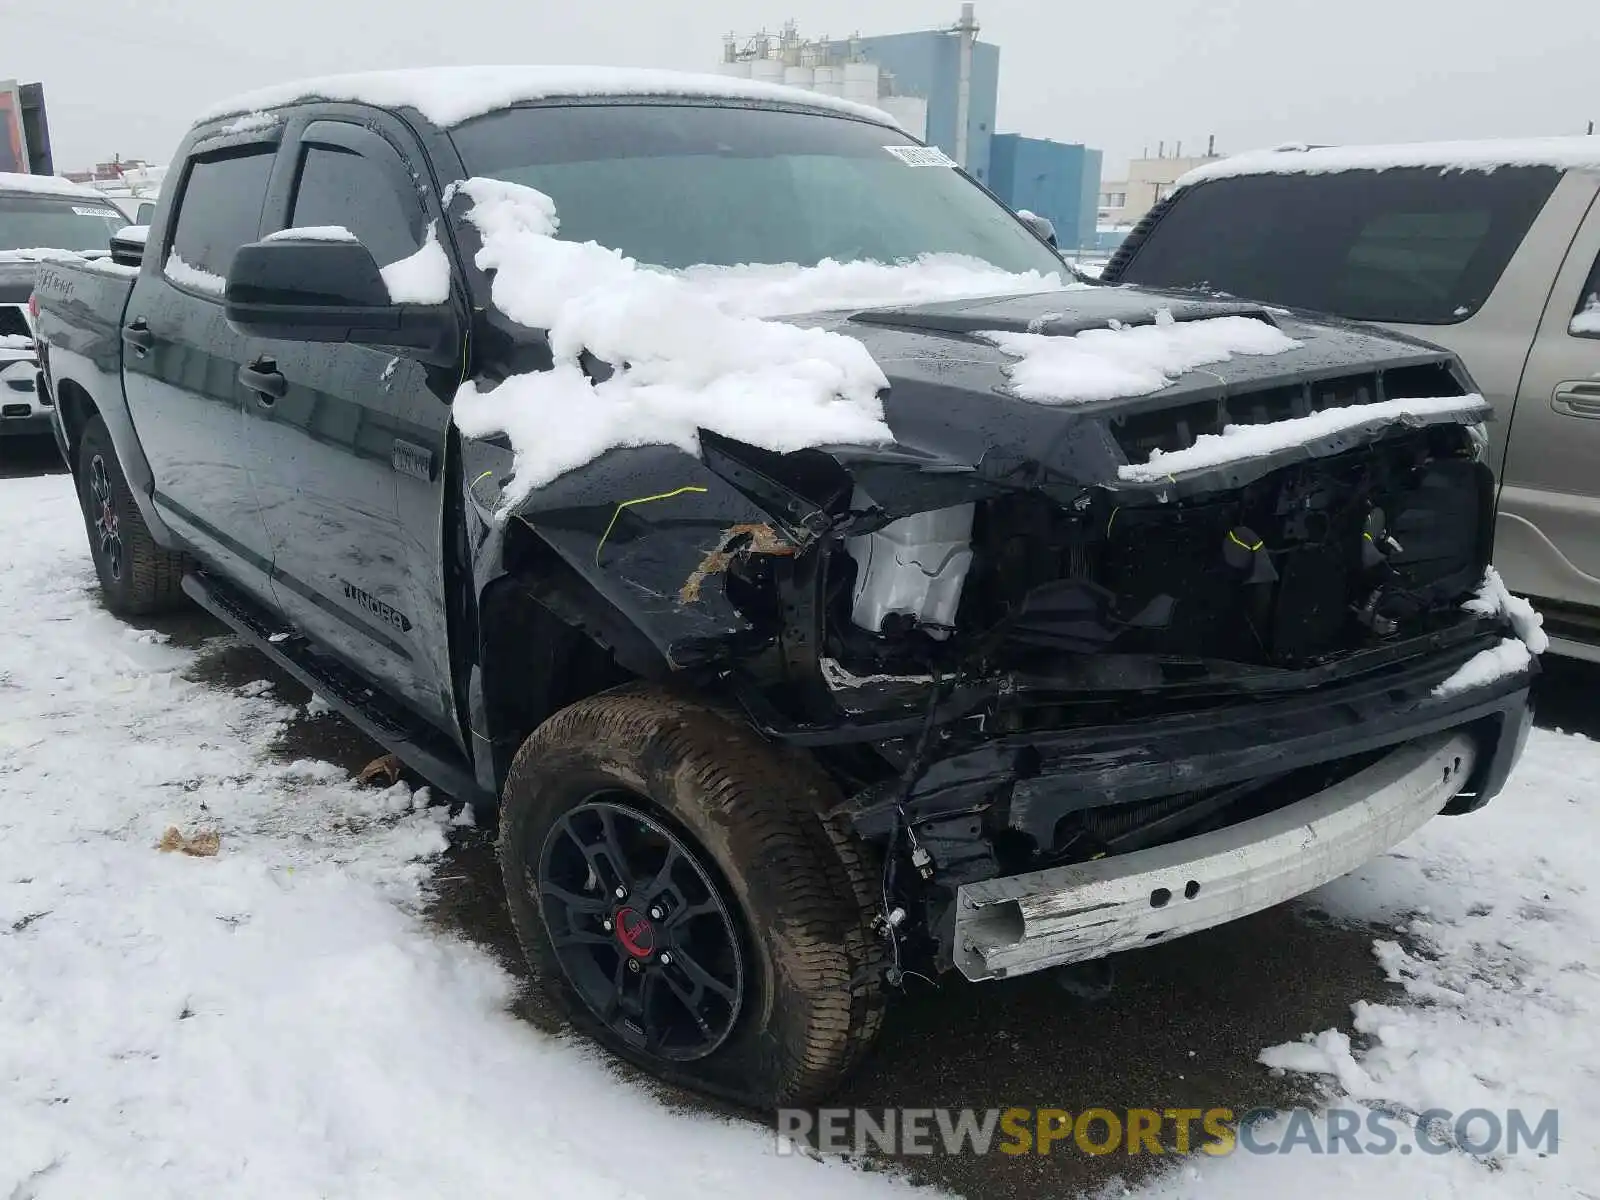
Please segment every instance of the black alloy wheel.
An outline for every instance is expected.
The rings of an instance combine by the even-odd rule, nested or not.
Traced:
[[[540,896],[542,916],[557,959],[570,984],[597,1019],[623,1041],[644,1053],[683,1063],[709,1055],[722,1045],[737,1023],[744,1000],[744,959],[731,905],[709,871],[684,841],[625,793],[597,795],[569,810],[546,834],[530,889]]]
[[[115,497],[103,454],[96,454],[91,458],[88,484],[95,510],[91,515],[101,557],[111,577],[116,580],[123,579],[124,551]]]

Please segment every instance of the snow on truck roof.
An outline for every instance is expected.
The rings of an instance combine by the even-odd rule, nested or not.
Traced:
[[[350,101],[388,108],[411,107],[442,128],[518,103],[549,99],[636,96],[725,99],[798,103],[872,121],[891,128],[900,128],[892,116],[874,107],[795,88],[734,77],[659,70],[582,66],[480,66],[411,69],[330,76],[271,86],[214,105],[199,117],[202,121],[257,112],[307,100]]]
[[[78,184],[59,176],[0,172],[0,192],[13,193],[19,192],[77,197],[89,197],[101,202],[102,206],[107,206],[109,202],[95,189]]]
[[[1503,166],[1548,166],[1560,169],[1600,169],[1600,135],[1520,139],[1316,147],[1295,146],[1243,153],[1198,167],[1176,181],[1179,188],[1214,179],[1263,174],[1324,174],[1363,170],[1410,168],[1491,172]]]

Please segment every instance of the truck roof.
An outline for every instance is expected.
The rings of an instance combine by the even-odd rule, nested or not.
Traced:
[[[895,119],[878,108],[803,90],[736,77],[659,70],[585,66],[452,66],[337,75],[276,85],[241,95],[212,106],[199,117],[202,121],[253,114],[307,100],[359,102],[383,108],[413,108],[442,129],[517,103],[544,100],[635,96],[697,98],[789,103],[848,115],[898,129]]]
[[[1491,172],[1503,166],[1547,166],[1563,170],[1600,168],[1600,135],[1519,139],[1426,142],[1385,145],[1322,146],[1287,146],[1269,150],[1247,152],[1198,167],[1176,181],[1179,188],[1219,178],[1271,174],[1319,174],[1409,168]]]
[[[99,191],[58,176],[0,172],[0,193],[25,193],[82,197],[91,197],[105,203]]]

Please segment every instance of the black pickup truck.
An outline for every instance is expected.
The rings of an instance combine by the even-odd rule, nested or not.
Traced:
[[[192,129],[143,245],[123,237],[111,262],[45,266],[37,282],[41,368],[109,607],[140,615],[189,597],[232,626],[443,791],[498,815],[507,899],[531,967],[554,1005],[607,1047],[663,1075],[760,1105],[822,1096],[866,1049],[908,972],[986,979],[1092,960],[1217,924],[1295,896],[1384,851],[1436,814],[1472,811],[1500,790],[1526,739],[1531,660],[1511,635],[1538,633],[1489,575],[1493,480],[1482,460],[1484,406],[1452,356],[1403,337],[1182,296],[1097,287],[885,307],[839,305],[791,322],[857,340],[882,368],[887,441],[773,450],[703,427],[694,444],[615,447],[531,490],[513,488],[523,445],[457,428],[452,405],[545,373],[568,348],[502,310],[469,185],[487,179],[536,188],[553,200],[571,245],[593,240],[663,266],[914,260],[922,251],[967,255],[1009,272],[1065,273],[1049,246],[973,181],[869,110],[736,81],[611,73],[598,85],[554,71],[392,74],[316,82],[227,106]],[[1260,323],[1287,336],[1282,352],[1220,360],[1137,396],[1034,403],[993,333],[1034,333],[1045,343],[1222,318]],[[435,253],[439,276],[395,295],[387,265]],[[578,362],[595,381],[635,368],[586,345]],[[1244,430],[1247,453],[1186,460]]]

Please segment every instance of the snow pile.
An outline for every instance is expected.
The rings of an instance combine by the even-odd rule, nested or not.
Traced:
[[[774,1154],[771,1132],[718,1118],[670,1111],[651,1093],[623,1081],[578,1044],[548,1037],[505,1011],[516,986],[488,954],[431,930],[415,909],[446,836],[447,811],[403,786],[369,792],[327,763],[274,763],[267,752],[292,711],[263,682],[225,691],[185,679],[197,655],[118,621],[100,608],[70,477],[0,480],[0,543],[7,548],[0,597],[8,622],[0,679],[0,1097],[0,1197],[370,1196],[398,1200],[429,1197],[738,1197],[857,1198],[906,1194],[888,1179]],[[214,858],[156,850],[169,826],[173,844],[203,851],[218,833]]]
[[[908,264],[888,264],[872,261],[840,262],[825,260],[811,268],[792,264],[756,264],[731,267],[705,265],[687,268],[677,274],[725,311],[741,316],[768,317],[836,310],[919,304],[952,299],[1008,296],[1088,287],[1063,281],[1062,275],[1032,271],[1018,274],[1003,271],[982,260],[957,254],[927,254]]]
[[[1511,594],[1497,570],[1490,565],[1473,598],[1463,605],[1465,610],[1479,616],[1500,617],[1510,622],[1515,633],[1532,654],[1542,654],[1549,648],[1549,640],[1543,629],[1543,618],[1526,599]]]
[[[1392,423],[1423,423],[1434,418],[1473,415],[1487,407],[1479,395],[1453,397],[1394,400],[1326,409],[1303,417],[1256,425],[1229,425],[1219,434],[1202,434],[1190,448],[1171,452],[1153,451],[1148,463],[1119,466],[1119,477],[1130,482],[1154,482],[1184,473],[1269,455],[1313,441]]]
[[[30,336],[13,334],[0,334],[0,350],[15,350],[30,351],[34,349],[34,341]]]
[[[342,226],[304,226],[287,228],[269,234],[262,240],[266,242],[298,241],[358,242],[358,238],[353,232]]]
[[[177,251],[173,250],[169,254],[164,267],[165,276],[175,284],[218,297],[224,296],[226,291],[226,278],[191,265],[184,261]]]
[[[98,190],[58,176],[0,172],[0,192],[25,192],[51,195],[92,198],[103,205],[107,201]]]
[[[84,256],[74,251],[60,248],[35,247],[0,250],[0,263],[33,263],[53,261],[69,262],[76,265],[86,260]]]
[[[1536,138],[1310,148],[1287,146],[1274,150],[1247,152],[1200,166],[1181,177],[1176,186],[1181,188],[1209,180],[1259,174],[1323,174],[1362,170],[1379,171],[1402,168],[1492,172],[1503,166],[1538,166],[1582,170],[1600,168],[1600,145],[1594,137],[1573,136]]]
[[[1582,310],[1575,314],[1570,325],[1570,332],[1576,335],[1600,335],[1600,294],[1589,296]]]
[[[1486,1161],[1464,1152],[1373,1155],[1243,1154],[1212,1161],[1200,1155],[1136,1193],[1141,1200],[1267,1200],[1290,1194],[1301,1200],[1339,1200],[1352,1195],[1524,1200],[1591,1195],[1600,1172],[1600,1142],[1585,1132],[1600,1092],[1594,1066],[1600,1059],[1600,891],[1594,887],[1594,796],[1600,792],[1600,743],[1537,728],[1506,790],[1479,813],[1433,820],[1400,848],[1306,898],[1338,919],[1378,923],[1404,937],[1405,945],[1386,936],[1373,942],[1377,963],[1406,996],[1395,1003],[1357,1002],[1349,1030],[1327,1030],[1261,1054],[1267,1065],[1324,1076],[1331,1104],[1415,1115],[1437,1107],[1458,1115],[1479,1107],[1505,1120],[1507,1109],[1520,1108],[1532,1128],[1547,1108],[1560,1110],[1558,1154],[1498,1154]],[[1261,1133],[1263,1141],[1282,1138],[1282,1119]],[[1350,1031],[1363,1036],[1365,1048],[1353,1046]],[[1357,1143],[1371,1142],[1363,1124]]]
[[[1242,316],[1229,316],[1179,323],[1168,309],[1159,309],[1153,324],[1132,326],[1114,322],[1110,328],[1087,330],[1070,337],[1000,331],[983,332],[978,335],[1020,360],[1009,372],[1011,390],[1024,399],[1050,404],[1079,403],[1145,395],[1160,391],[1194,368],[1229,361],[1234,354],[1269,355],[1295,349],[1302,345],[1269,323]]]
[[[555,368],[512,377],[484,393],[470,380],[457,392],[454,421],[468,437],[507,433],[515,450],[514,478],[504,500],[509,507],[535,488],[615,447],[668,444],[697,454],[699,427],[780,452],[833,443],[878,443],[891,440],[878,395],[888,381],[861,343],[844,335],[730,314],[680,276],[649,270],[612,249],[558,240],[554,201],[530,187],[477,177],[458,186],[474,202],[466,217],[482,235],[476,265],[493,272],[492,301],[508,318],[530,328],[548,330]],[[578,363],[584,351],[604,363],[625,364],[603,383],[593,384]]]
[[[1525,643],[1517,638],[1505,638],[1496,646],[1476,654],[1433,690],[1433,697],[1443,698],[1491,683],[1501,678],[1526,671],[1531,664],[1533,656]]]
[[[381,268],[380,273],[388,291],[391,302],[397,304],[443,304],[449,299],[451,279],[450,262],[438,239],[434,224],[430,223],[424,244],[416,253]]]
[[[365,103],[380,107],[412,107],[439,127],[450,127],[481,115],[519,103],[551,99],[620,96],[738,99],[801,104],[863,119],[898,130],[893,117],[878,108],[812,92],[748,79],[660,70],[594,66],[457,66],[360,73],[309,79],[265,88],[215,105],[201,116],[201,120],[251,113],[313,99]]]
[[[270,130],[278,126],[279,118],[271,113],[260,111],[246,112],[224,126],[219,132],[224,135],[228,135]]]

